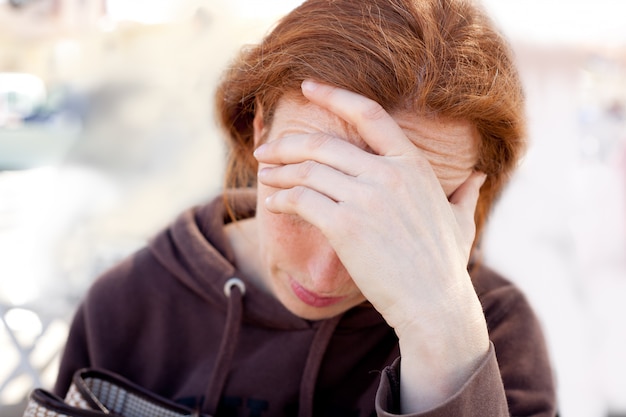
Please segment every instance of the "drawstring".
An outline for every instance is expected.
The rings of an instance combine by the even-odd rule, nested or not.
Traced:
[[[243,297],[245,293],[245,285],[239,278],[231,278],[224,284],[224,292],[228,300],[228,307],[223,335],[216,358],[215,367],[206,391],[203,412],[215,416],[227,378],[236,347],[242,320],[243,304]],[[340,314],[339,316],[323,321],[314,335],[304,368],[300,386],[299,411],[298,417],[311,417],[313,413],[313,407],[314,393],[318,375],[324,355],[334,332],[341,318]]]
[[[335,329],[341,319],[340,315],[324,321],[323,321],[314,336],[305,365],[300,386],[299,410],[298,417],[311,417],[313,414],[313,404],[314,394],[318,373],[321,366],[322,360]]]
[[[243,301],[243,297],[245,293],[245,284],[238,278],[231,278],[224,284],[224,292],[228,300],[228,307],[223,336],[219,348],[212,376],[205,395],[205,404],[202,409],[210,415],[215,415],[230,368],[236,346],[242,319]]]

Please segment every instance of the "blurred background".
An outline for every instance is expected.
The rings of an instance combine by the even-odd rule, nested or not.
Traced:
[[[258,40],[279,16],[301,2],[296,0],[0,0],[0,416],[21,416],[25,399],[32,387],[52,385],[71,315],[90,282],[104,269],[137,248],[185,208],[208,200],[221,189],[223,147],[213,119],[212,94],[220,73],[241,45]],[[484,4],[513,45],[527,92],[531,146],[519,170],[495,211],[483,242],[487,262],[524,288],[544,325],[558,381],[562,417],[626,417],[626,150],[626,3],[618,0],[484,0]]]

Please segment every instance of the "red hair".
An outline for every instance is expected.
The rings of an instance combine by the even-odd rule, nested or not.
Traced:
[[[257,165],[253,157],[253,122],[256,102],[262,107],[265,126],[270,126],[275,108],[280,98],[287,93],[298,92],[303,79],[313,79],[350,90],[377,101],[389,112],[409,110],[421,115],[470,121],[480,134],[479,155],[475,167],[489,176],[481,189],[476,215],[478,237],[491,207],[516,165],[523,151],[525,130],[523,92],[509,47],[480,8],[469,0],[309,0],[283,18],[259,45],[245,49],[226,72],[217,92],[217,111],[222,125],[228,134],[229,154],[225,179],[227,187],[255,186]]]

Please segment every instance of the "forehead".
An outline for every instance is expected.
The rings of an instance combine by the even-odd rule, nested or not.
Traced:
[[[393,113],[392,116],[412,143],[424,153],[448,195],[462,183],[473,170],[478,158],[479,135],[474,126],[468,121],[423,116],[407,112]],[[304,133],[323,133],[344,139],[367,151],[372,151],[358,134],[355,128],[327,110],[300,98],[283,97],[279,102],[275,111],[268,139]]]

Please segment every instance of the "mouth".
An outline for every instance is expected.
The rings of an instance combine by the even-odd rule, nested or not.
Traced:
[[[343,296],[337,297],[325,297],[318,294],[312,292],[306,289],[294,280],[290,278],[290,285],[293,292],[302,302],[310,306],[319,308],[323,307],[327,307],[338,303],[347,297]]]

